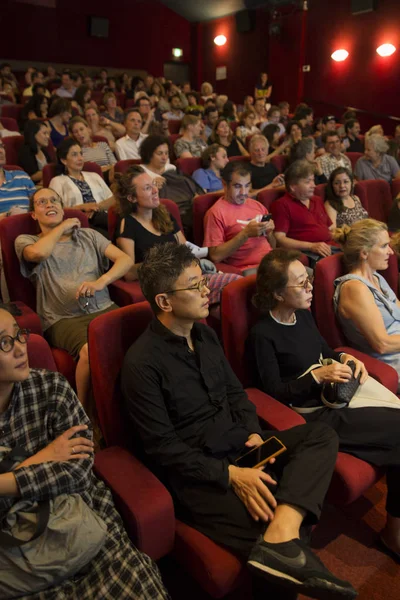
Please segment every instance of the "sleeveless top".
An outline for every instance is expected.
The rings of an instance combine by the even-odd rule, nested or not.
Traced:
[[[360,220],[368,218],[368,214],[362,205],[360,201],[356,196],[351,196],[355,204],[354,208],[349,208],[345,207],[345,210],[337,213],[336,221],[337,227],[341,227],[345,224],[350,226],[354,223]]]
[[[381,313],[384,323],[386,331],[389,335],[400,334],[400,309],[396,303],[397,297],[385,279],[380,274],[375,272],[374,274],[377,278],[382,292],[377,289],[366,279],[360,276],[352,274],[348,274],[338,278],[334,282],[335,291],[333,299],[335,312],[340,323],[344,334],[351,346],[367,354],[379,359],[393,367],[400,375],[400,353],[394,353],[380,354],[374,351],[365,338],[350,319],[346,319],[341,316],[338,310],[341,286],[345,281],[354,280],[358,280],[365,284],[373,295],[375,303]]]

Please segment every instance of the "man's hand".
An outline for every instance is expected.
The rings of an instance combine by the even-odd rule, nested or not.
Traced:
[[[361,384],[365,383],[368,377],[368,372],[363,362],[359,360],[353,356],[345,353],[341,355],[341,362],[346,365],[350,361],[354,361],[356,367],[354,372],[354,376],[356,379],[361,372],[360,383]]]
[[[22,462],[16,469],[34,464],[40,464],[48,462],[62,462],[77,459],[82,459],[89,458],[93,450],[94,445],[92,441],[84,437],[72,437],[78,432],[87,430],[87,425],[78,425],[70,428],[47,446],[28,459]]]
[[[324,257],[330,256],[331,254],[331,247],[327,244],[323,242],[317,242],[312,244],[310,249],[311,251]]]
[[[101,277],[100,279],[93,281],[84,281],[80,286],[77,291],[76,295],[76,299],[79,299],[79,297],[90,297],[94,296],[96,292],[101,291],[106,287],[105,282],[101,281]]]
[[[263,440],[259,434],[254,433],[250,435],[245,445],[246,447],[251,448],[257,447],[263,444]]]
[[[271,184],[270,184],[272,188],[275,188],[280,187],[284,185],[284,178],[282,174],[279,174],[281,175],[277,175],[272,181]]]
[[[259,222],[253,219],[244,227],[244,233],[245,231],[247,237],[258,237],[264,234],[267,230],[268,222]]]
[[[277,505],[275,498],[265,483],[276,485],[276,482],[267,474],[260,469],[239,468],[233,465],[229,465],[228,470],[229,470],[230,482],[234,491],[246,507],[252,518],[256,521],[262,520],[266,522],[273,520],[274,516],[274,511]]]

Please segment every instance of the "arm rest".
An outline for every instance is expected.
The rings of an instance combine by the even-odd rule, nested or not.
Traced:
[[[138,281],[127,282],[122,279],[118,279],[109,286],[110,298],[120,307],[127,306],[137,302],[141,302],[145,300]]]
[[[114,446],[96,453],[94,467],[96,473],[112,491],[116,506],[123,518],[125,526],[130,537],[138,548],[156,561],[173,550],[175,531],[175,521],[174,510],[171,496],[163,485],[140,461],[124,448]]]
[[[295,426],[304,424],[305,422],[302,416],[296,413],[295,411],[276,400],[267,394],[255,388],[249,388],[245,390],[250,400],[256,407],[256,411],[259,418],[271,428],[277,430],[284,430]]]
[[[370,375],[395,394],[397,394],[398,384],[398,376],[397,372],[394,368],[380,360],[365,354],[359,351],[349,347],[340,347],[335,349],[338,352],[344,352],[352,355],[356,358],[364,363],[367,370]]]

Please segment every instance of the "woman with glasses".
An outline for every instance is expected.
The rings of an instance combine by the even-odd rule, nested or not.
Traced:
[[[302,415],[308,421],[320,420],[330,425],[339,436],[339,451],[347,452],[378,467],[388,467],[387,524],[380,537],[384,545],[400,555],[400,404],[397,397],[373,379],[372,386],[379,390],[380,396],[366,408],[364,401],[363,386],[371,383],[363,363],[351,355],[337,352],[330,348],[318,331],[310,311],[313,287],[303,264],[298,260],[300,255],[297,251],[276,249],[264,257],[258,269],[256,291],[252,301],[260,312],[260,318],[251,331],[247,341],[248,363],[252,371],[253,384]],[[355,363],[355,378],[360,374],[360,387],[347,408],[336,405],[333,409],[322,402],[322,388],[324,384],[349,382],[352,376],[349,360]]]
[[[0,588],[7,583],[15,589],[8,595],[2,594],[2,598],[40,598],[46,600],[57,598],[77,598],[84,600],[107,598],[152,600],[169,598],[155,564],[132,545],[115,508],[110,490],[93,473],[94,446],[92,441],[93,431],[89,418],[66,379],[57,372],[29,368],[27,347],[29,332],[20,328],[6,307],[0,304],[0,424],[2,455],[10,460],[11,449],[17,448],[25,454],[17,469],[9,466],[0,473],[0,511],[3,519],[21,498],[30,505],[39,500],[55,500],[63,494],[67,506],[69,494],[79,495],[85,506],[85,511],[91,510],[106,528],[106,534],[98,551],[89,563],[82,562],[79,572],[63,579],[57,571],[51,553],[43,556],[40,573],[37,578],[42,577],[39,593],[21,591],[31,588],[20,570],[16,571],[11,560],[5,569],[2,559],[0,570]],[[39,538],[30,545],[39,549],[41,542]],[[46,581],[58,580],[51,588]],[[62,527],[70,527],[66,519]],[[71,536],[75,525],[71,522]],[[37,575],[34,570],[28,577]],[[46,569],[46,559],[50,563]]]
[[[172,242],[179,244],[187,244],[197,250],[197,256],[202,259],[209,253],[207,248],[199,248],[188,243],[177,222],[164,205],[160,202],[158,188],[152,177],[140,166],[133,166],[117,180],[116,185],[117,208],[120,216],[115,235],[116,245],[128,255],[134,261],[134,267],[124,276],[127,281],[138,280],[138,269],[144,258],[146,252],[156,245]],[[200,285],[210,287],[210,305],[220,303],[220,295],[224,286],[241,276],[235,274],[227,273],[217,273],[211,261],[202,261],[202,267],[203,273],[208,273],[207,279]]]

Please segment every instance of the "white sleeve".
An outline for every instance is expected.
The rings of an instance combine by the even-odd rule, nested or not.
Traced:
[[[126,160],[127,158],[123,144],[122,143],[121,144],[122,140],[118,140],[115,145],[115,152],[117,156],[118,160]]]

